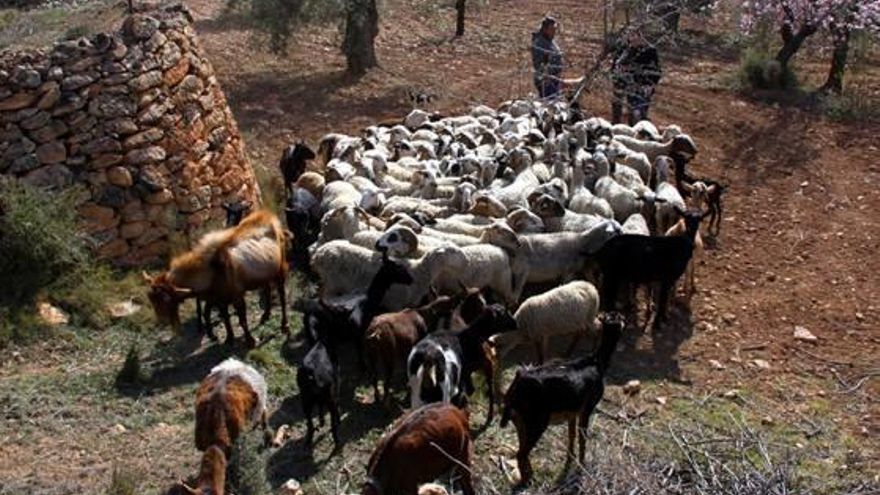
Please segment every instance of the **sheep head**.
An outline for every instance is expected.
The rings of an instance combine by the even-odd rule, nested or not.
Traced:
[[[148,298],[160,324],[170,324],[175,332],[179,333],[180,329],[179,306],[184,299],[192,295],[192,289],[176,287],[169,279],[167,272],[154,277],[143,272],[144,279],[150,287],[148,294]]]
[[[221,448],[216,445],[212,445],[205,450],[201,463],[199,478],[197,487],[191,487],[180,479],[179,485],[184,492],[191,495],[223,495],[225,492],[225,476],[227,464],[226,456]]]
[[[474,198],[474,204],[468,211],[469,213],[493,218],[501,218],[505,216],[507,212],[507,209],[501,201],[493,196],[485,193],[478,193]]]
[[[419,241],[417,235],[411,228],[401,225],[395,225],[387,230],[375,243],[375,249],[379,252],[394,256],[403,257],[409,256],[417,251],[419,246]]]
[[[506,224],[517,233],[536,233],[543,232],[545,227],[544,223],[540,216],[524,208],[518,208],[511,211],[506,217]]]
[[[686,134],[681,134],[676,136],[672,140],[672,144],[670,152],[672,154],[678,154],[688,160],[692,159],[696,155],[698,150],[696,145],[692,138]]]
[[[519,250],[522,244],[520,238],[514,230],[504,222],[497,222],[485,228],[480,238],[481,242],[495,245],[504,249],[515,252]]]

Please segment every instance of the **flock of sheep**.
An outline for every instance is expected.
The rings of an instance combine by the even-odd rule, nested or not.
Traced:
[[[256,343],[248,330],[244,293],[263,288],[268,303],[272,284],[280,288],[284,331],[288,330],[284,286],[289,262],[315,279],[315,294],[298,298],[292,307],[303,314],[303,334],[309,349],[296,374],[308,427],[307,444],[314,438],[313,415],[330,412],[332,436],[338,447],[339,407],[339,347],[351,343],[375,390],[376,402],[393,403],[392,384],[405,384],[411,408],[380,441],[369,462],[362,493],[416,493],[419,486],[455,469],[464,493],[474,493],[471,469],[472,444],[467,417],[467,397],[474,393],[473,372],[485,375],[489,402],[487,425],[492,421],[499,388],[499,361],[521,344],[541,363],[551,355],[551,338],[570,337],[569,355],[584,336],[594,344],[585,356],[519,368],[502,401],[502,426],[513,421],[520,443],[517,459],[523,485],[531,479],[529,454],[552,419],[569,421],[569,456],[574,456],[574,436],[579,436],[582,459],[588,418],[603,395],[603,378],[627,318],[620,313],[633,314],[639,287],[646,287],[655,326],[665,320],[667,302],[682,277],[687,295],[694,291],[693,265],[701,250],[700,221],[710,215],[709,230],[718,235],[723,187],[715,181],[695,178],[685,168],[698,150],[694,140],[674,124],[660,129],[646,120],[633,126],[613,125],[599,117],[586,118],[577,105],[513,100],[496,109],[477,105],[468,115],[445,117],[415,109],[402,122],[368,127],[360,137],[329,133],[314,152],[302,142],[285,149],[281,162],[287,196],[285,214],[288,234],[274,215],[262,209],[242,218],[242,207],[230,207],[230,228],[206,235],[191,251],[174,259],[168,272],[149,278],[151,301],[159,319],[179,325],[178,306],[188,296],[205,301],[205,319],[199,311],[199,325],[209,327],[212,307],[220,310],[230,343],[233,336],[227,306],[235,307],[249,345]],[[186,488],[192,493],[223,493],[222,472],[231,442],[248,425],[265,421],[266,384],[253,368],[231,359],[209,374],[197,393],[196,446],[205,453],[197,488]],[[406,381],[399,380],[396,370],[405,370]]]

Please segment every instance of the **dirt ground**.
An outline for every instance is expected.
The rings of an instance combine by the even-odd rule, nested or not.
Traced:
[[[676,123],[696,139],[700,150],[691,171],[717,179],[728,185],[721,236],[709,243],[697,269],[699,291],[688,310],[678,304],[671,327],[659,334],[631,332],[612,369],[610,400],[602,406],[634,421],[645,413],[655,422],[674,421],[685,399],[709,410],[732,399],[766,430],[787,450],[809,449],[819,466],[803,475],[826,477],[827,494],[841,490],[832,479],[880,487],[880,380],[880,223],[874,213],[880,206],[879,123],[838,124],[800,105],[779,105],[743,96],[728,88],[738,64],[738,50],[729,39],[733,24],[721,20],[685,19],[683,40],[663,54],[665,73],[652,110],[656,123]],[[402,116],[410,109],[405,93],[409,87],[436,95],[432,108],[449,115],[478,102],[493,105],[531,91],[527,52],[529,30],[547,10],[555,12],[563,22],[560,42],[575,74],[598,52],[601,16],[596,2],[504,0],[478,3],[468,18],[466,36],[453,41],[453,10],[427,2],[384,1],[378,51],[381,66],[357,82],[345,77],[337,30],[308,28],[296,36],[284,58],[260,51],[248,32],[221,18],[221,0],[192,0],[198,30],[245,137],[251,159],[267,174],[274,174],[282,147],[298,138],[313,143],[327,131],[356,133],[365,125]],[[0,352],[0,493],[102,493],[115,466],[131,466],[152,491],[196,472],[198,457],[192,446],[191,396],[194,385],[220,357],[221,350],[171,340],[167,334],[123,333],[124,339],[107,332],[96,335],[71,332],[65,339]],[[366,454],[392,416],[372,412],[362,388],[352,389],[351,423],[343,427],[350,439],[341,457],[317,461],[294,444],[273,455],[268,470],[273,486],[295,476],[316,494],[355,491]],[[250,357],[270,371],[276,425],[299,417],[290,368],[272,349]],[[155,372],[148,390],[116,391],[111,382],[131,341],[148,350],[144,366]],[[493,470],[493,486],[506,493],[492,455],[512,456],[515,435],[503,436],[492,427],[478,443],[479,470]],[[584,96],[584,108],[607,116],[607,92],[600,87]],[[598,436],[619,439],[618,422],[599,416]],[[644,389],[636,399],[623,396],[618,386],[631,379],[641,380]],[[859,82],[880,88],[880,63],[859,76]],[[821,77],[825,66],[808,61],[801,66],[810,82]],[[794,339],[795,326],[803,326],[819,339],[815,344]],[[549,441],[562,450],[564,429],[559,428]],[[556,471],[549,457],[544,467]]]

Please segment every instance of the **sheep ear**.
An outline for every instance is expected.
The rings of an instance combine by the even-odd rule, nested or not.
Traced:
[[[151,285],[155,282],[155,277],[150,276],[146,271],[142,271],[142,276],[146,283]]]
[[[718,188],[717,184],[711,184],[706,190],[709,195],[714,194]]]

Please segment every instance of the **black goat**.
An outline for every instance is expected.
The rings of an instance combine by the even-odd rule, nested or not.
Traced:
[[[381,302],[389,288],[394,284],[402,284],[407,285],[413,283],[413,276],[405,265],[392,260],[384,255],[382,265],[372,280],[365,295],[358,295],[339,302],[329,302],[321,299],[305,301],[302,308],[304,315],[304,330],[309,340],[324,337],[329,346],[335,351],[339,341],[354,339],[360,365],[363,367],[363,338],[365,331],[374,317],[384,311]]]
[[[306,444],[310,446],[313,441],[315,428],[313,422],[313,412],[317,412],[318,424],[323,428],[325,411],[330,413],[331,432],[334,443],[334,450],[338,450],[340,446],[338,431],[340,422],[339,403],[339,378],[338,363],[335,352],[331,351],[320,339],[307,353],[297,371],[296,381],[299,389],[302,406],[307,423]]]
[[[309,261],[308,247],[318,239],[320,232],[320,218],[314,210],[314,206],[305,204],[297,200],[296,194],[287,198],[285,205],[285,218],[287,227],[293,235],[292,254],[293,266],[307,269]]]
[[[671,290],[684,272],[693,254],[695,236],[702,218],[709,214],[696,210],[684,211],[676,207],[676,212],[685,219],[686,235],[678,236],[665,236],[619,235],[606,242],[595,255],[602,278],[602,293],[601,300],[605,311],[614,310],[619,289],[626,284],[640,284],[658,282],[660,287],[656,312],[655,324],[666,318],[666,307]]]
[[[250,201],[245,200],[243,201],[234,201],[221,203],[221,206],[225,211],[227,215],[226,220],[226,228],[230,227],[237,226],[241,221],[244,216],[250,212],[252,205]]]
[[[696,182],[703,182],[707,187],[707,193],[708,211],[710,216],[707,231],[711,235],[716,237],[720,234],[723,209],[722,196],[726,189],[726,187],[716,180],[710,178],[693,176],[687,172],[686,166],[689,161],[688,157],[679,153],[674,153],[672,156],[675,166],[675,181],[676,187],[681,195],[686,198],[690,196],[690,191],[683,185],[686,184],[692,185]]]
[[[292,194],[292,184],[296,182],[299,177],[305,170],[307,161],[317,158],[315,152],[302,142],[288,146],[283,152],[279,165],[283,176],[285,191],[288,197]]]
[[[604,376],[624,327],[623,317],[617,313],[609,313],[603,319],[601,343],[596,355],[563,361],[553,361],[539,366],[520,368],[505,395],[500,425],[503,429],[512,420],[517,431],[519,445],[517,461],[521,476],[520,484],[524,486],[528,484],[532,476],[529,454],[552,421],[568,420],[568,461],[574,458],[574,436],[579,432],[579,460],[583,462],[585,451],[586,433],[590,416],[604,395]]]
[[[516,329],[516,323],[509,311],[503,305],[495,304],[486,307],[479,316],[470,325],[458,332],[442,331],[429,335],[418,343],[410,353],[407,362],[407,370],[411,393],[411,404],[414,409],[425,403],[440,401],[462,405],[464,401],[464,396],[474,393],[474,387],[471,376],[478,369],[485,375],[490,403],[487,424],[491,421],[494,414],[494,393],[495,361],[488,356],[486,349],[487,341],[492,335]]]

